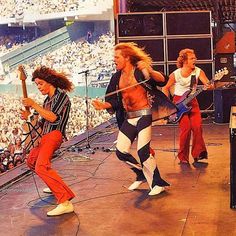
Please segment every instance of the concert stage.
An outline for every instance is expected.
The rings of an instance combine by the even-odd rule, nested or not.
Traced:
[[[113,122],[106,123],[91,132],[89,141],[90,147],[96,149],[94,154],[87,153],[88,149],[80,151],[80,147],[87,144],[86,134],[78,136],[64,144],[53,161],[53,165],[77,196],[72,201],[75,207],[75,213],[67,214],[56,217],[47,217],[46,212],[55,207],[55,201],[53,197],[42,192],[45,185],[39,178],[28,171],[25,164],[1,176],[0,181],[1,188],[0,197],[1,210],[0,235],[28,235],[53,235],[108,236],[132,236],[141,235],[156,236],[204,235],[208,236],[223,235],[236,235],[236,212],[230,208],[230,157],[229,128],[228,124],[214,124],[211,119],[206,118],[203,125],[205,141],[208,149],[209,157],[207,161],[188,166],[179,166],[175,151],[178,147],[178,128],[174,125],[157,125],[153,127],[153,137],[151,146],[155,149],[161,176],[171,184],[165,192],[153,197],[148,196],[149,189],[146,182],[138,190],[131,192],[127,188],[134,180],[134,176],[127,166],[116,158],[114,151],[117,129]],[[21,176],[21,178],[13,177],[14,173]],[[13,180],[6,184],[7,179]],[[131,151],[135,152],[134,146]]]

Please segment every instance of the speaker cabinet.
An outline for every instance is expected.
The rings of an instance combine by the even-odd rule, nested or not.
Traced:
[[[211,60],[213,59],[212,52],[212,38],[210,37],[199,38],[201,37],[197,38],[168,38],[167,41],[167,51],[168,61],[176,61],[180,50],[187,48],[194,49],[195,52],[198,60]]]
[[[236,87],[232,88],[216,89],[214,91],[214,109],[215,107],[214,116],[215,116],[214,119],[216,123],[227,123],[229,122],[230,114],[230,110],[234,95],[236,94]]]
[[[200,109],[202,112],[207,111],[212,111],[212,113],[214,108],[213,97],[213,91],[207,90],[206,91],[202,91],[197,97],[197,98],[199,105]]]
[[[211,23],[210,25],[211,19],[211,15],[209,11],[200,11],[196,12],[167,12],[166,15],[166,19],[167,35],[182,35],[211,34]]]
[[[124,37],[143,36],[163,36],[163,13],[149,14],[141,13],[137,14],[131,13],[129,14],[119,14],[118,17],[118,37]]]

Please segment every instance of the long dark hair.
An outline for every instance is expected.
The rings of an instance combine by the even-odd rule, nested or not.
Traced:
[[[32,77],[32,81],[35,81],[36,77],[37,78],[41,79],[49,83],[55,87],[55,88],[59,88],[65,91],[67,91],[69,92],[73,90],[74,86],[72,82],[68,79],[66,74],[64,72],[60,72],[60,73],[52,69],[45,66],[40,66],[33,72]]]

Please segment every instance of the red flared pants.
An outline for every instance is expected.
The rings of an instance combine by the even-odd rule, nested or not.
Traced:
[[[190,142],[191,136],[191,131],[192,133],[192,143],[191,154],[193,158],[197,158],[201,152],[206,151],[206,148],[202,133],[202,122],[200,110],[198,102],[196,98],[195,98],[187,105],[192,107],[191,111],[187,114],[183,115],[179,123],[180,132],[179,141],[179,145],[178,158],[182,161],[189,161]],[[174,102],[178,101],[180,98],[180,96],[174,96]]]
[[[31,150],[28,156],[27,160],[27,164],[30,168],[35,170],[36,174],[42,179],[51,190],[56,198],[57,199],[57,203],[61,203],[67,200],[71,200],[75,195],[70,189],[63,181],[56,171],[51,168],[51,159],[54,153],[60,146],[62,142],[62,135],[60,131],[55,130],[43,136],[39,145]]]

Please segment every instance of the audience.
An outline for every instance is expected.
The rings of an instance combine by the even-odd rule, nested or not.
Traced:
[[[51,0],[53,1],[45,0],[40,0],[42,1],[34,0],[0,0],[0,17],[3,18],[14,18],[18,19],[18,20],[22,18],[26,15],[35,14],[41,15],[53,13],[67,12],[76,11],[83,11],[84,9],[93,8],[97,6],[104,6],[106,2],[105,0]]]
[[[98,40],[93,42],[94,43],[89,43],[85,40],[76,42],[72,42],[65,45],[57,49],[28,62],[24,66],[27,75],[31,75],[35,67],[39,65],[46,65],[58,71],[62,70],[69,74],[74,85],[77,86],[81,85],[81,86],[85,85],[85,73],[79,73],[86,69],[90,70],[89,71],[87,79],[89,84],[93,81],[97,81],[101,73],[105,73],[110,74],[115,71],[113,60],[113,48],[115,41],[114,35],[110,31],[106,34],[100,36]],[[20,83],[19,79],[17,78],[18,74],[17,68],[10,71],[6,76],[2,76],[2,80],[11,81],[15,81],[12,83]],[[27,84],[31,81],[27,80]]]

